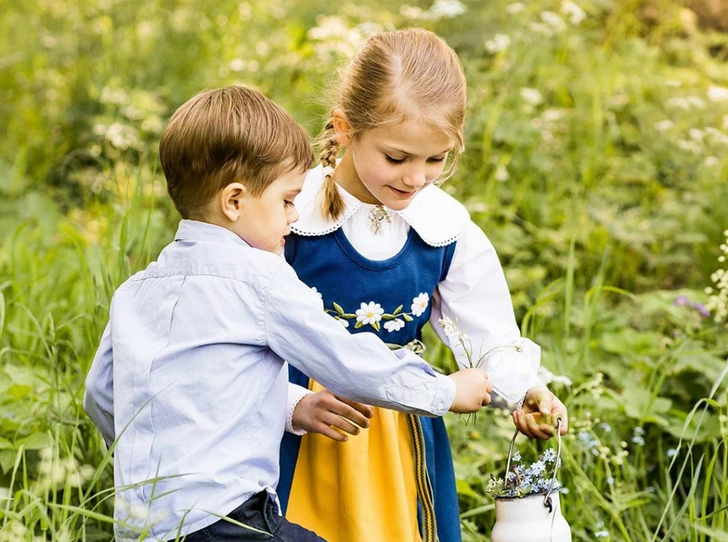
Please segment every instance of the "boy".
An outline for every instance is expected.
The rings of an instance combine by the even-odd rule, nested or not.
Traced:
[[[278,254],[297,215],[293,202],[313,157],[307,134],[278,106],[253,90],[238,86],[204,92],[181,106],[172,117],[162,137],[159,153],[171,198],[183,218],[174,240],[147,269],[128,279],[115,293],[107,326],[87,379],[84,406],[110,445],[115,439],[116,540],[168,540],[184,534],[188,542],[236,540],[322,541],[313,533],[286,521],[277,512],[278,453],[286,419],[287,375],[285,359],[334,392],[351,399],[413,413],[438,416],[448,411],[471,412],[490,402],[490,384],[482,370],[463,370],[448,377],[434,373],[424,361],[407,350],[393,353],[372,334],[351,335],[324,312],[318,295],[301,282]]]

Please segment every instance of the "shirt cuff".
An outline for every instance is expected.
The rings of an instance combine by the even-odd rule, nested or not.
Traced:
[[[293,414],[296,407],[303,397],[304,397],[314,392],[300,386],[294,385],[289,385],[287,403],[287,414],[285,426],[285,431],[298,436],[301,436],[307,433],[307,431],[293,427]]]
[[[455,381],[448,376],[439,374],[437,376],[439,385],[436,390],[433,405],[432,413],[437,416],[443,416],[448,412],[455,398],[456,392],[456,388]]]

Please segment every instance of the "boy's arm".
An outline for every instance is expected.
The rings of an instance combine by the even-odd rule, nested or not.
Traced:
[[[111,335],[111,323],[109,322],[105,329],[91,367],[87,376],[83,403],[84,409],[102,434],[108,447],[112,444],[115,438],[113,407],[113,357]]]
[[[269,347],[281,357],[335,393],[349,399],[422,415],[439,416],[447,412],[455,398],[456,385],[451,378],[435,373],[427,363],[410,351],[403,350],[393,353],[376,335],[369,333],[351,334],[324,312],[320,297],[299,280],[290,266],[283,262],[272,280],[266,296],[265,315],[265,329]]]

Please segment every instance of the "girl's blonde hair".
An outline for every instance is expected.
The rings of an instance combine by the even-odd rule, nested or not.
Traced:
[[[335,107],[343,112],[351,128],[350,137],[355,138],[364,131],[390,124],[397,124],[410,119],[421,119],[451,137],[455,142],[452,160],[445,174],[445,178],[451,173],[464,146],[464,121],[466,101],[466,82],[461,65],[454,51],[437,35],[423,29],[412,28],[375,34],[368,39],[343,71]],[[318,139],[321,165],[335,167],[340,147],[335,135],[333,122],[331,118]],[[333,177],[330,173],[324,180],[323,215],[336,220],[344,210],[344,204]]]

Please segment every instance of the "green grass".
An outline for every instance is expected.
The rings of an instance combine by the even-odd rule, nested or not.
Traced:
[[[281,103],[315,135],[329,106],[320,100],[337,65],[351,52],[350,40],[373,29],[422,25],[439,32],[457,49],[470,83],[466,151],[454,177],[444,187],[466,204],[501,255],[523,332],[543,346],[543,366],[574,381],[552,386],[569,408],[571,429],[565,440],[561,478],[568,491],[561,500],[575,540],[649,541],[654,540],[723,541],[728,523],[728,336],[725,326],[700,315],[726,229],[728,106],[719,89],[728,86],[728,72],[719,57],[726,37],[682,28],[676,3],[660,1],[662,19],[650,27],[640,20],[636,3],[582,2],[587,18],[574,27],[555,0],[528,1],[518,13],[506,1],[465,2],[468,14],[454,19],[417,18],[417,10],[400,10],[400,3],[366,1],[339,10],[323,2],[154,2],[56,3],[29,1],[0,10],[0,187],[0,498],[0,541],[31,540],[76,541],[110,540],[113,480],[110,456],[82,408],[83,381],[105,323],[113,288],[154,258],[174,232],[176,216],[166,199],[156,160],[156,144],[169,111],[200,89],[242,81],[256,86]],[[509,417],[486,410],[474,421],[449,417],[466,541],[487,540],[494,521],[493,500],[484,493],[490,474],[502,474],[512,427]],[[427,333],[429,359],[452,369],[452,357]],[[499,33],[510,37],[508,48],[490,52],[485,43]],[[565,25],[561,31],[545,22],[543,11],[558,13]],[[553,444],[522,441],[517,444],[525,455]],[[411,5],[427,13],[429,1]]]

